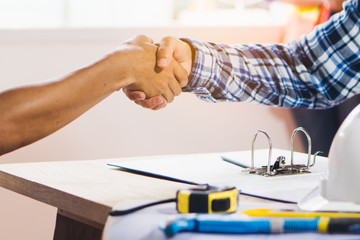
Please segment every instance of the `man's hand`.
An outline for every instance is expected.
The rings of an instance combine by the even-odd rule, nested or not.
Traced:
[[[187,76],[189,76],[192,66],[192,55],[190,46],[186,43],[176,38],[172,37],[165,37],[160,41],[159,46],[157,53],[157,66],[160,68],[165,69],[170,66],[174,62],[173,59],[177,61],[185,70],[187,72]],[[167,101],[163,97],[159,96],[154,97],[146,99],[146,97],[144,93],[140,91],[131,91],[130,89],[124,88],[123,90],[129,99],[135,101],[135,103],[149,109],[156,110],[166,107]],[[187,80],[185,81],[179,81],[180,87],[185,87],[187,84]]]
[[[182,65],[188,74],[189,75],[191,71],[192,65],[192,55],[190,46],[185,42],[184,42],[177,38],[171,37],[166,37],[161,40],[159,44],[159,48],[157,52],[157,65],[161,68],[166,68],[171,62],[173,58]],[[183,88],[187,85],[182,85]]]
[[[187,82],[188,74],[178,62],[174,61],[169,64],[166,68],[160,68],[156,66],[156,58],[157,46],[153,44],[152,40],[146,36],[140,35],[122,44],[118,52],[125,60],[125,72],[123,77],[128,83],[125,92],[130,91],[135,91],[135,93],[142,90],[141,98],[149,98],[157,96],[161,96],[168,102],[173,102],[174,96],[178,96],[181,92],[181,85],[178,83],[186,84]]]

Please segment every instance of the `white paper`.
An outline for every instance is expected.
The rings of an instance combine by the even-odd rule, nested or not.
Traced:
[[[315,166],[310,169],[311,173],[298,174],[285,176],[279,175],[268,177],[246,173],[243,168],[224,161],[220,158],[223,156],[242,163],[251,166],[251,151],[243,151],[241,152],[231,152],[215,154],[196,154],[186,155],[164,156],[140,159],[128,161],[119,159],[110,160],[108,164],[112,164],[128,168],[162,175],[175,178],[198,183],[207,183],[213,185],[220,185],[235,186],[243,192],[248,194],[255,195],[267,198],[294,202],[298,202],[303,198],[312,190],[319,185],[320,180],[327,171],[327,158],[321,157],[317,157]],[[267,165],[268,159],[268,150],[255,150],[255,167]],[[282,155],[286,157],[286,164],[290,164],[290,151],[273,149],[272,154],[272,165],[278,156]],[[294,164],[307,164],[307,154],[294,152]]]

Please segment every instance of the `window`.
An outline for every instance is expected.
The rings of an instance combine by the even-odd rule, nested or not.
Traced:
[[[284,21],[284,12],[277,3],[271,3],[267,0],[49,0],[0,0],[0,28],[6,29],[13,28],[36,28],[111,27],[158,26],[181,25],[195,25],[199,26],[206,25],[229,25],[256,24],[275,23]],[[276,9],[272,6],[277,5]]]

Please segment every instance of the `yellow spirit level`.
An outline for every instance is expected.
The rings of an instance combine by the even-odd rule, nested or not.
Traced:
[[[203,185],[198,187],[185,190],[181,190],[177,191],[176,201],[177,205],[177,211],[180,213],[231,213],[236,211],[238,206],[238,198],[239,194],[237,189],[234,187],[227,187],[221,188],[207,185]]]

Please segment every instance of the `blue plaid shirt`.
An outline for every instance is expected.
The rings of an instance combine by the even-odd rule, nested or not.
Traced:
[[[288,45],[275,44],[267,45],[256,44],[231,46],[223,44],[217,44],[187,39],[183,39],[192,46],[194,57],[193,66],[188,85],[183,91],[193,92],[203,100],[214,102],[221,101],[254,101],[258,103],[282,107],[325,108],[331,107],[360,92],[360,13],[359,0],[350,0],[344,4],[344,11],[334,16],[326,23],[318,26],[309,34],[302,37],[300,41],[294,41]]]

